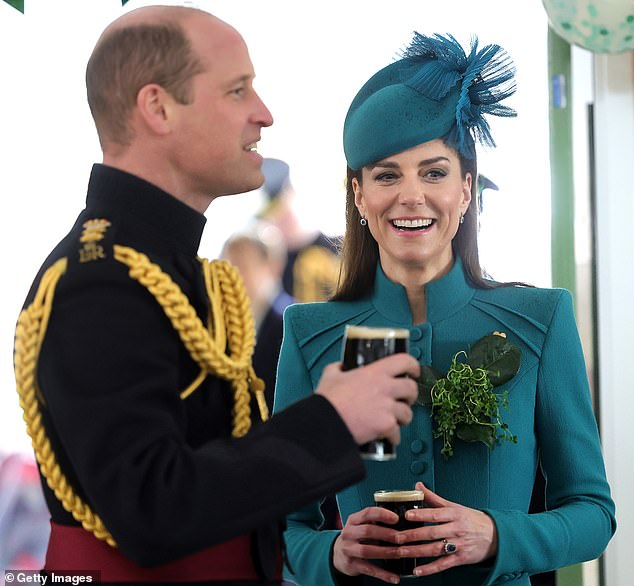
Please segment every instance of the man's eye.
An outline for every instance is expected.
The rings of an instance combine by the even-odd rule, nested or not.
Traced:
[[[243,87],[232,89],[230,93],[233,95],[239,96],[239,97],[243,95],[245,91],[245,88]]]

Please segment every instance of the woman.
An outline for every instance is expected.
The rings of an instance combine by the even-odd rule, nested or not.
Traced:
[[[499,103],[514,92],[513,66],[499,45],[478,48],[475,41],[468,56],[453,37],[416,35],[400,60],[379,71],[360,90],[349,109],[344,128],[344,148],[348,164],[347,225],[343,251],[343,278],[332,302],[293,306],[285,313],[285,332],[279,366],[275,408],[279,410],[311,393],[325,364],[338,358],[345,324],[404,327],[410,330],[410,352],[424,364],[446,374],[455,356],[486,336],[499,331],[522,358],[518,372],[502,386],[508,394],[508,411],[502,410],[505,427],[497,427],[496,441],[463,441],[452,436],[450,450],[441,439],[436,405],[416,404],[413,422],[403,429],[396,461],[367,463],[365,480],[337,495],[344,527],[342,531],[321,531],[318,503],[289,517],[286,540],[293,580],[304,586],[378,582],[366,576],[397,584],[400,578],[377,565],[379,558],[424,557],[413,582],[429,585],[530,584],[529,576],[599,556],[615,531],[614,506],[606,478],[571,298],[567,291],[496,283],[485,278],[478,260],[475,139],[494,145],[484,114],[511,116],[515,112]],[[427,507],[414,512],[413,520],[427,525],[401,533],[376,523],[393,524],[396,516],[372,505],[375,489],[423,488]],[[547,479],[546,512],[528,514],[538,465]]]

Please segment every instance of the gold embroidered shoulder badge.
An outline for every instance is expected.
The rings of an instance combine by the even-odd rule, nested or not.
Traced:
[[[104,247],[97,243],[104,238],[107,228],[111,226],[111,222],[105,219],[92,219],[87,221],[83,225],[84,229],[79,240],[83,245],[79,252],[79,262],[83,263],[91,261],[106,258]]]

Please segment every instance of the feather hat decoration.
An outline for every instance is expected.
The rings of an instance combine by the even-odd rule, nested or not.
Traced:
[[[498,45],[488,45],[479,50],[477,37],[472,40],[471,49],[468,55],[454,37],[440,35],[426,36],[415,32],[411,42],[397,61],[380,70],[365,83],[351,104],[344,125],[344,150],[349,167],[356,170],[363,166],[430,140],[442,138],[466,158],[475,157],[475,140],[486,146],[495,146],[489,124],[483,115],[516,116],[513,109],[500,103],[515,92],[515,67],[505,51]]]

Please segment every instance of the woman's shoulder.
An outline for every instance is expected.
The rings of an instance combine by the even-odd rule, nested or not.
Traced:
[[[329,301],[309,303],[296,303],[287,307],[284,313],[284,320],[287,324],[292,326],[299,338],[318,332],[327,330],[354,321],[356,317],[362,315],[372,308],[369,300],[360,300],[358,301]]]
[[[286,308],[285,315],[288,319],[330,319],[342,315],[351,315],[369,307],[370,301],[366,299],[355,301],[331,301],[313,302],[293,303]]]
[[[490,289],[479,289],[474,296],[475,301],[507,309],[514,312],[523,314],[543,323],[548,323],[560,304],[572,305],[572,297],[568,289],[521,286],[502,286]]]
[[[506,286],[502,285],[493,288],[481,289],[477,290],[479,295],[484,296],[488,296],[500,298],[507,298],[511,300],[525,300],[538,299],[543,301],[554,300],[555,302],[563,295],[569,295],[570,293],[567,289],[561,288],[536,287],[525,285],[510,285]]]

